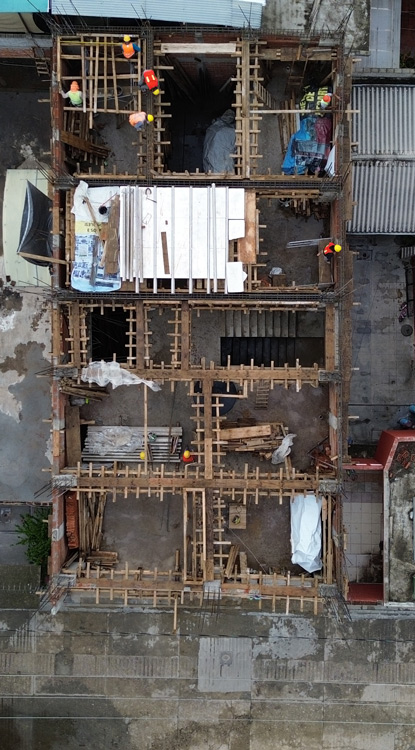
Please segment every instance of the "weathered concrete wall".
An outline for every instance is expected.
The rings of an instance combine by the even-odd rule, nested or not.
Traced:
[[[352,3],[342,3],[331,0],[321,0],[317,2],[313,0],[268,0],[263,10],[262,25],[263,29],[275,29],[300,33],[320,32],[331,35],[334,40],[340,41],[341,34],[338,29],[343,29],[345,33],[345,50],[351,49],[364,51],[369,49],[369,22],[370,0],[356,0]]]
[[[389,546],[389,601],[404,602],[413,601],[413,588],[412,577],[415,573],[414,546],[414,525],[408,514],[413,508],[413,498],[415,498],[415,472],[400,468],[390,484],[390,491],[389,514],[390,522],[389,533],[390,537]]]
[[[49,366],[51,345],[50,340],[50,325],[47,299],[36,293],[34,288],[27,291],[15,291],[10,287],[0,292],[0,430],[2,437],[2,447],[0,455],[0,500],[11,501],[32,501],[34,492],[48,482],[48,475],[41,471],[50,465],[50,425],[41,421],[51,416],[50,378],[35,375]]]
[[[0,689],[3,695],[0,717],[1,747],[5,750],[76,750],[80,747],[131,750],[313,750],[414,750],[415,651],[413,619],[360,620],[341,626],[327,618],[286,617],[224,610],[216,617],[201,618],[199,611],[179,613],[179,632],[172,637],[172,613],[108,613],[98,610],[60,613],[54,618],[38,614],[26,623],[18,613],[1,612]]]

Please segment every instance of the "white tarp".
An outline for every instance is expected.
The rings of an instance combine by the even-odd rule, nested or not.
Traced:
[[[155,391],[161,391],[161,386],[154,381],[142,379],[133,373],[121,367],[119,363],[114,361],[108,362],[100,361],[102,362],[92,362],[86,367],[82,369],[81,376],[82,381],[90,383],[96,383],[102,387],[111,384],[114,389],[122,385],[143,384]]]
[[[296,495],[291,505],[291,539],[292,555],[291,560],[293,564],[297,564],[304,568],[307,572],[312,573],[321,569],[321,514],[322,500],[314,495],[302,495]]]

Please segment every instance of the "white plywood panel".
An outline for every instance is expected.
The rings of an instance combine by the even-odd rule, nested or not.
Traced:
[[[229,240],[232,240],[244,237],[245,235],[245,221],[240,219],[229,219]]]
[[[229,219],[245,219],[245,192],[243,188],[230,188],[229,191]]]

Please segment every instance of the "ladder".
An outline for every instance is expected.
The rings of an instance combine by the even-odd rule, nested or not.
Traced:
[[[265,380],[259,380],[256,388],[255,399],[255,409],[268,409],[270,389],[270,382]]]

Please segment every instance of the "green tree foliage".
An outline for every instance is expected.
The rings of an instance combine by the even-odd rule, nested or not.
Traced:
[[[48,523],[46,522],[51,510],[47,508],[39,508],[32,514],[26,514],[21,516],[22,523],[18,526],[16,526],[16,530],[19,536],[18,544],[26,545],[26,555],[30,563],[39,565],[45,568],[47,564],[47,559],[50,553],[50,540],[48,536]]]

